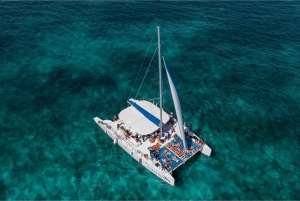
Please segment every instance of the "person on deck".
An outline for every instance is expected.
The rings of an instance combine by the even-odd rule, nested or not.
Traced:
[[[115,115],[113,119],[113,121],[117,121],[119,119],[118,115]]]
[[[192,129],[192,124],[189,125],[189,126],[185,128],[184,133],[185,131],[186,136],[191,138],[193,136]]]
[[[174,145],[178,148],[180,148],[182,144],[183,143],[179,142]]]
[[[169,140],[171,136],[171,134],[167,132],[165,132],[164,135],[165,136],[165,140]]]
[[[177,141],[178,140],[178,136],[175,132],[174,136],[174,140]]]
[[[147,136],[146,135],[142,135],[142,139],[144,143],[147,138]]]
[[[173,112],[170,112],[169,118],[170,117],[169,123],[173,125],[174,123]]]
[[[177,126],[172,126],[171,129],[171,133],[175,132],[175,127]]]
[[[165,134],[163,132],[160,138],[160,141],[163,143],[165,139]]]
[[[153,152],[150,152],[150,156],[152,160],[155,156]]]
[[[165,165],[167,168],[171,168],[172,166],[172,165],[171,161],[167,161],[166,160]]]
[[[167,159],[167,161],[171,161],[171,158],[168,154]]]
[[[192,155],[194,150],[194,147],[192,146],[191,145],[188,149],[188,153]]]
[[[140,142],[140,141],[139,138],[140,140],[140,135],[137,133],[136,132],[135,137],[136,142]]]
[[[98,123],[100,123],[104,125],[105,125],[108,124],[103,121],[98,121]]]

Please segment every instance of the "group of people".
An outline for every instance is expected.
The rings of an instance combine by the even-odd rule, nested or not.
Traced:
[[[97,122],[104,125],[108,124],[103,121],[99,121]]]
[[[168,132],[164,132],[164,129],[160,137],[159,138],[160,141],[163,142],[169,140],[171,138],[171,134]],[[158,135],[159,137],[159,134]]]
[[[174,146],[180,149],[182,145],[182,142],[177,142]]]
[[[167,157],[163,164],[162,165],[163,168],[171,168],[172,167],[172,163],[171,160],[172,160],[170,156],[167,156]]]
[[[193,153],[195,148],[193,146],[189,146],[187,152],[188,154],[192,155]]]
[[[159,155],[160,149],[159,148],[153,149],[152,147],[148,147],[149,152],[150,150],[150,155],[151,159],[159,160]]]
[[[117,121],[117,129],[118,131],[120,127],[122,131],[123,129],[124,135],[125,133],[125,138],[128,139],[131,137],[129,136],[134,136],[134,139],[138,142],[140,142],[140,138],[141,138],[139,134],[138,133],[134,134],[135,133],[131,130],[130,129],[130,128],[125,127],[125,126],[124,122],[120,120],[118,115],[116,115],[113,117],[113,121]]]
[[[205,143],[202,139],[198,138],[199,139],[195,139],[195,142],[200,145],[204,145]]]
[[[163,128],[162,133],[161,135],[160,130],[157,131],[152,133],[153,134],[143,135],[141,136],[143,141],[143,142],[147,140],[148,139],[153,139],[154,142],[156,138],[158,141],[159,142],[163,142],[170,139],[171,138],[171,134],[169,132],[165,132]]]
[[[188,137],[190,140],[194,139],[196,143],[200,145],[204,145],[205,143],[204,141],[197,136],[193,134],[192,129],[192,124],[191,124],[187,127],[186,127],[184,131],[187,138]]]
[[[142,139],[144,143],[147,139],[151,138],[155,140],[156,138],[158,141],[163,143],[163,142],[170,139],[171,138],[171,134],[169,132],[165,132],[163,128],[162,133],[161,135],[160,130],[148,135],[139,135],[137,132],[134,136],[134,134],[130,129],[126,129],[123,122],[120,120],[118,115],[115,115],[113,119],[114,121],[118,121],[117,125],[117,129],[121,128],[125,133],[125,137],[128,139],[133,134],[136,141],[137,142],[141,142],[141,138]],[[201,139],[197,137],[197,136],[193,134],[192,130],[193,128],[192,124],[186,127],[185,124],[184,125],[185,127],[184,132],[186,136],[187,137],[191,140],[194,139],[196,144],[203,145],[206,143]],[[173,112],[170,112],[170,118],[169,123],[173,124],[174,123]],[[172,126],[171,129],[171,133],[175,132],[175,126]],[[175,133],[174,138],[175,140],[179,138],[178,137]],[[107,124],[102,121],[101,122],[100,121],[97,123]],[[179,147],[182,145],[178,144],[177,146]]]
[[[121,128],[121,129],[124,133],[125,134],[125,138],[128,139],[132,136],[134,136],[134,138],[136,141],[137,142],[142,142],[140,141],[141,135],[137,133],[134,134],[134,132],[128,128],[126,127],[125,127],[124,123],[120,121],[120,122],[117,123],[117,129]]]
[[[150,156],[151,160],[155,160],[158,161],[160,156],[159,157],[160,150],[159,148],[155,149],[154,149],[151,147],[148,148],[148,149],[150,152]],[[166,156],[168,157],[164,160],[164,163],[162,163],[162,167],[165,168],[170,168],[172,167],[172,163],[171,160],[172,160],[170,156]],[[148,154],[144,154],[144,157],[147,158],[148,158]]]

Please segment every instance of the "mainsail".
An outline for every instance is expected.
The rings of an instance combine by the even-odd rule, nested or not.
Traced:
[[[185,151],[186,149],[187,151],[186,147],[185,134],[184,135],[183,120],[182,115],[181,106],[178,93],[174,82],[167,66],[165,60],[163,56],[162,55],[163,60],[167,75],[171,92],[175,109],[177,117],[179,128],[181,133],[180,134],[181,137],[183,141]]]

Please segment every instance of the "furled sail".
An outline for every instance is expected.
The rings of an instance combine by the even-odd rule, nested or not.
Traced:
[[[177,117],[177,118],[179,125],[180,129],[179,127],[181,133],[180,134],[181,138],[182,138],[185,150],[187,150],[186,147],[185,135],[184,133],[183,120],[182,115],[181,106],[178,93],[176,87],[165,61],[164,57],[162,55],[163,60],[167,75],[171,92],[175,109]]]

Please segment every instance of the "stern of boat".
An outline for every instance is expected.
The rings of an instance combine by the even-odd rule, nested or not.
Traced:
[[[206,144],[204,144],[202,149],[202,153],[207,156],[210,156],[211,154],[211,148]]]

